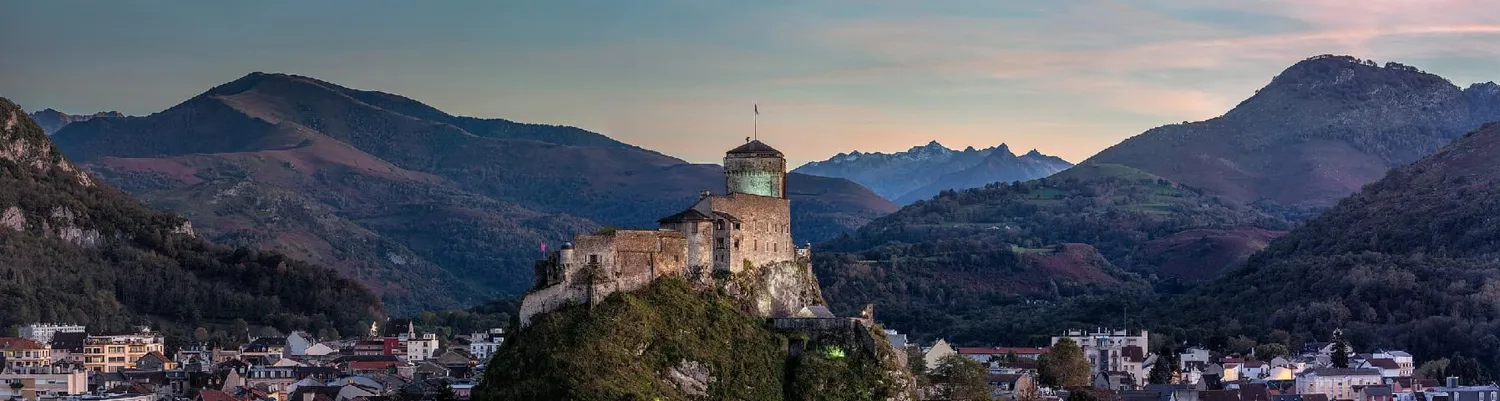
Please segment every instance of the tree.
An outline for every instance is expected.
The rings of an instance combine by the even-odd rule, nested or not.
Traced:
[[[908,363],[908,367],[916,381],[916,387],[920,389],[926,389],[930,383],[930,379],[928,375],[928,368],[925,360],[925,356],[918,347],[910,347],[906,349]]]
[[[238,341],[242,338],[247,339],[244,341],[248,341],[249,331],[250,331],[248,322],[241,318],[236,318],[231,324],[231,329],[230,334],[235,341]]]
[[[1091,368],[1080,346],[1071,339],[1063,338],[1053,345],[1049,353],[1043,356],[1039,362],[1039,372],[1043,383],[1050,386],[1067,388],[1084,387],[1090,385]]]
[[[1348,345],[1340,338],[1333,346],[1333,352],[1331,358],[1332,365],[1336,368],[1349,368],[1350,349]]]
[[[193,336],[194,340],[201,344],[206,342],[209,337],[209,333],[207,329],[203,327],[197,327],[194,331]]]
[[[1255,347],[1255,355],[1259,360],[1268,361],[1275,358],[1289,355],[1289,350],[1285,345],[1278,343],[1267,343]]]
[[[1418,367],[1414,373],[1415,377],[1423,379],[1432,379],[1441,381],[1445,378],[1447,370],[1451,362],[1446,358],[1435,360],[1425,362]]]
[[[13,394],[19,395],[23,388],[24,388],[25,384],[19,380],[15,380],[9,384]]]
[[[957,354],[952,354],[941,359],[933,370],[931,377],[934,394],[940,400],[989,400],[991,391],[987,378],[987,369],[980,363],[968,357]]]
[[[457,397],[450,384],[443,383],[439,388],[438,392],[435,397],[435,401],[456,401]]]
[[[1170,350],[1161,354],[1153,365],[1149,373],[1148,379],[1151,384],[1172,384],[1180,371],[1179,356]]]
[[[1069,391],[1069,394],[1065,401],[1101,401],[1101,398],[1090,389],[1086,388],[1078,388]]]

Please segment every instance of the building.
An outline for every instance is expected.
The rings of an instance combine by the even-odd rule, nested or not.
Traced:
[[[25,372],[8,371],[0,374],[0,398],[8,399],[17,396],[29,400],[33,400],[43,397],[54,397],[85,394],[88,390],[88,374],[84,371],[61,367],[44,367],[46,368],[30,369]],[[12,387],[12,383],[20,383],[19,391]]]
[[[535,265],[536,282],[523,300],[519,315],[522,326],[529,324],[531,317],[570,304],[596,304],[612,293],[640,289],[660,277],[681,276],[691,279],[710,280],[713,273],[733,274],[774,264],[794,262],[807,253],[797,250],[791,239],[790,204],[786,196],[786,162],[782,153],[756,139],[729,151],[725,155],[726,194],[715,195],[705,192],[686,210],[659,220],[657,230],[607,230],[579,236]],[[762,312],[774,316],[786,316],[799,310],[804,305],[772,305],[776,309]]]
[[[1326,394],[1330,399],[1341,400],[1350,400],[1358,396],[1355,387],[1383,384],[1383,380],[1378,370],[1369,369],[1314,368],[1300,373],[1296,376],[1296,386],[1298,394]]]
[[[28,338],[0,337],[0,360],[4,362],[4,367],[16,372],[27,372],[37,369],[44,369],[52,364],[52,352],[50,347],[39,341]]]
[[[492,328],[488,332],[480,333],[473,333],[470,337],[469,352],[475,356],[481,361],[488,361],[491,356],[498,351],[504,340],[504,329],[500,328]]]
[[[1461,386],[1457,377],[1449,377],[1445,382],[1445,386],[1428,388],[1424,394],[1426,399],[1421,401],[1500,401],[1500,388],[1493,384],[1481,386]]]
[[[134,368],[137,361],[147,354],[164,351],[163,337],[156,333],[145,332],[140,334],[109,336],[89,336],[85,341],[83,357],[83,364],[87,370],[95,372],[117,372],[123,369]]]
[[[1012,358],[1017,359],[1037,360],[1043,355],[1051,351],[1047,348],[1033,347],[960,347],[956,349],[958,353],[982,363],[988,363],[993,360],[1007,360]]]
[[[936,343],[925,351],[923,358],[926,366],[929,370],[934,369],[938,366],[942,359],[950,355],[956,355],[955,349],[948,344],[944,339],[939,339]]]
[[[1068,330],[1061,336],[1052,337],[1052,345],[1065,338],[1070,339],[1079,345],[1090,364],[1093,374],[1114,372],[1125,373],[1137,380],[1137,385],[1144,386],[1146,355],[1149,355],[1149,334],[1145,329],[1132,333],[1127,330],[1117,330],[1099,329],[1091,333],[1081,330]]]
[[[422,361],[431,358],[437,351],[439,347],[439,343],[435,334],[431,333],[424,333],[419,338],[413,337],[407,337],[404,342],[406,353],[406,359],[409,361]]]
[[[44,323],[38,323],[22,326],[19,330],[20,337],[30,339],[45,344],[50,344],[53,338],[56,333],[84,333],[86,329],[80,325],[67,325]]]

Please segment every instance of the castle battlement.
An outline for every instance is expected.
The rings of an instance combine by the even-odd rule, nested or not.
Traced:
[[[786,164],[782,153],[759,141],[752,141],[725,153],[726,195],[705,194],[686,210],[658,220],[658,230],[619,230],[577,236],[574,241],[536,264],[534,287],[523,300],[520,312],[521,325],[528,325],[533,316],[570,304],[596,304],[612,293],[640,289],[660,277],[681,276],[698,281],[710,281],[715,273],[736,274],[763,266],[793,263],[810,258],[810,249],[796,249],[791,237],[790,203],[786,196]]]

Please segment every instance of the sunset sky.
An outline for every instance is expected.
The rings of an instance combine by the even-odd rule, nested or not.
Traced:
[[[31,110],[49,107],[78,114],[113,109],[137,116],[159,111],[219,84],[258,70],[306,75],[350,87],[402,94],[456,114],[578,126],[695,162],[717,162],[723,151],[751,135],[751,104],[759,103],[761,138],[786,153],[794,165],[848,151],[897,151],[935,140],[954,148],[1008,143],[1019,152],[1034,148],[1075,162],[1153,126],[1219,116],[1295,61],[1324,52],[1402,62],[1446,77],[1461,86],[1500,78],[1500,1],[1284,0],[820,1],[547,1],[322,1],[192,2],[180,1],[30,1],[9,3],[0,15],[0,94]]]

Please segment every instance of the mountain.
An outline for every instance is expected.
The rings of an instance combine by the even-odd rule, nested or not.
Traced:
[[[994,182],[1023,181],[1047,176],[1073,166],[1060,158],[1044,155],[1034,150],[1018,158],[1006,145],[978,150],[970,147],[958,152],[933,141],[923,146],[914,147],[906,151],[891,154],[854,152],[847,154],[841,153],[825,161],[808,163],[793,170],[799,173],[829,177],[847,178],[870,188],[882,196],[903,205],[930,198],[945,189],[962,189],[978,187]]]
[[[29,114],[31,118],[36,121],[46,134],[50,135],[67,125],[74,122],[90,120],[96,118],[114,118],[123,117],[125,116],[117,111],[101,112],[90,115],[75,115],[63,113],[54,109],[49,108]]]
[[[1297,63],[1276,76],[1269,84],[1222,116],[1204,121],[1170,125],[1152,129],[1092,156],[1088,162],[1127,165],[1243,203],[1256,203],[1267,209],[1300,218],[1331,205],[1378,178],[1389,168],[1413,162],[1486,122],[1500,120],[1500,85],[1485,83],[1461,89],[1441,77],[1393,62],[1383,66],[1346,56],[1318,56]]]
[[[1500,207],[1500,155],[1500,124],[1491,124],[1408,166],[1397,168],[1305,225],[1272,242],[1268,248],[1251,259],[1245,268],[1229,273],[1183,299],[1172,301],[1183,314],[1212,327],[1233,320],[1251,332],[1280,328],[1302,338],[1326,340],[1334,329],[1342,329],[1359,350],[1381,347],[1410,350],[1420,361],[1448,357],[1456,353],[1483,361],[1493,369],[1500,368],[1500,264],[1500,246],[1496,242],[1500,229],[1493,216]]]
[[[207,237],[229,243],[272,249],[331,266],[379,291],[393,312],[468,306],[496,296],[519,293],[531,283],[531,268],[543,244],[559,245],[574,234],[606,226],[634,227],[655,226],[655,219],[677,212],[706,189],[723,187],[724,177],[718,165],[696,165],[578,128],[454,116],[411,99],[387,93],[351,89],[307,77],[254,72],[150,116],[90,120],[70,125],[53,136],[61,150],[106,180],[157,206],[188,216]],[[848,231],[896,208],[870,191],[848,181],[797,174],[788,178],[798,242],[821,241]]]
[[[177,216],[153,210],[80,170],[56,149],[40,126],[9,100],[0,98],[0,212],[0,294],[0,327],[27,324],[39,321],[87,324],[93,332],[128,331],[143,323],[182,339],[196,327],[227,327],[233,320],[285,330],[300,329],[353,331],[381,317],[381,305],[368,290],[328,269],[301,262],[276,253],[217,245],[198,239],[191,224]]]
[[[1154,298],[1152,283],[1175,278],[1190,281],[1211,278],[1237,266],[1290,226],[1281,219],[1126,166],[1082,164],[1047,178],[957,191],[949,190],[872,222],[856,232],[823,245],[814,253],[817,272],[835,311],[852,311],[866,303],[874,303],[888,326],[925,338],[944,334],[951,342],[1022,343],[1028,339],[1016,335],[1051,332],[1062,321],[1095,321],[1101,303],[1118,314],[1120,298],[1139,303]]]

